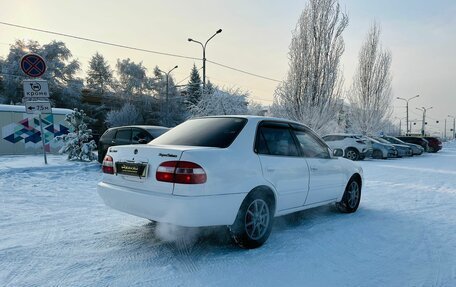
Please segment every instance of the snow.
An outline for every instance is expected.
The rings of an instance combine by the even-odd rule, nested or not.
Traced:
[[[186,229],[153,223],[107,208],[96,193],[96,185],[101,176],[99,163],[67,162],[64,156],[48,156],[49,165],[44,165],[42,156],[0,156],[0,281],[2,286],[456,286],[456,142],[445,144],[440,153],[393,160],[369,160],[360,162],[364,170],[365,180],[360,208],[355,214],[340,214],[330,205],[276,219],[271,236],[263,247],[253,250],[243,250],[231,244],[224,228]]]

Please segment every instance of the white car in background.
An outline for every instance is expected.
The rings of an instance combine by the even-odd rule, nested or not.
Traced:
[[[110,146],[102,167],[104,175],[98,186],[98,193],[107,205],[118,210],[154,221],[189,227],[224,225],[228,226],[234,241],[243,248],[255,248],[261,246],[269,237],[274,217],[335,202],[341,212],[356,212],[360,202],[362,182],[362,169],[354,163],[343,158],[336,157],[326,144],[310,129],[298,123],[281,119],[249,116],[219,116],[188,120],[146,145]],[[334,152],[342,155],[341,150]]]
[[[362,160],[367,157],[371,156],[373,151],[372,146],[369,140],[364,139],[362,135],[352,134],[331,134],[323,136],[324,141],[333,149],[342,149],[344,152],[344,157],[354,161],[358,160]]]

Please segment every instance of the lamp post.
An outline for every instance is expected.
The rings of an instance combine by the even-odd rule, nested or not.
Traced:
[[[174,69],[178,68],[177,64],[176,66],[167,72],[165,72],[157,68],[158,71],[165,74],[166,76],[166,118],[165,125],[168,126],[169,124],[169,75]]]
[[[406,99],[405,98],[397,97],[397,99],[402,100],[406,102],[406,124],[407,130],[406,135],[410,133],[409,126],[409,106],[408,108],[409,101],[415,98],[419,97],[419,95],[417,95],[410,98]]]
[[[423,137],[425,134],[425,123],[426,125],[425,119],[426,115],[426,111],[433,108],[434,107],[429,107],[427,108],[424,107],[420,108],[415,108],[422,111],[423,111],[422,126],[421,133]]]
[[[448,117],[453,118],[453,141],[455,138],[455,134],[456,130],[455,132],[456,124],[456,117],[451,115],[448,115]]]
[[[206,41],[204,45],[200,42],[191,38],[188,38],[188,41],[197,43],[201,45],[203,50],[203,92],[205,91],[205,87],[206,81],[205,82],[206,76],[206,60],[205,53],[206,47],[209,41],[218,34],[222,32],[222,29],[219,29]]]

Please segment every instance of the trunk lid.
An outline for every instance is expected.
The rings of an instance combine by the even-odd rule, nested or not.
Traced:
[[[110,155],[113,159],[115,170],[114,175],[104,173],[103,182],[134,189],[142,191],[156,192],[166,194],[173,194],[174,183],[164,182],[156,180],[156,171],[158,166],[162,163],[168,161],[179,161],[184,151],[199,149],[204,149],[207,147],[183,146],[174,146],[168,145],[164,146],[150,145],[136,145],[114,146],[109,148],[107,155]]]

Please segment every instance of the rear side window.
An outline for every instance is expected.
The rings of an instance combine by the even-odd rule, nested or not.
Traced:
[[[175,145],[198,146],[212,147],[225,148],[231,145],[243,128],[247,122],[247,119],[239,118],[204,118],[189,120],[168,131],[161,136],[150,142],[150,144],[159,145]]]
[[[141,140],[146,140],[144,141],[149,142],[153,139],[152,138],[149,134],[149,133],[144,130],[135,128],[133,128],[132,131],[132,140],[135,144],[136,143]]]
[[[126,145],[131,144],[131,128],[122,128],[124,129],[118,129],[115,138],[116,139],[112,142],[116,145]]]
[[[129,141],[131,137],[131,129],[127,129],[123,130],[118,130],[116,136],[116,140],[120,140]]]
[[[147,129],[148,133],[153,137],[152,139],[156,138],[160,136],[169,130],[168,128],[157,128],[155,129]]]
[[[262,154],[274,155],[279,156],[298,156],[298,150],[289,128],[281,128],[275,127],[261,126],[258,130],[256,145],[256,149],[257,153]]]
[[[110,130],[109,130],[104,133],[100,139],[100,140],[105,141],[111,141],[114,137],[116,133],[116,130],[114,129]]]

